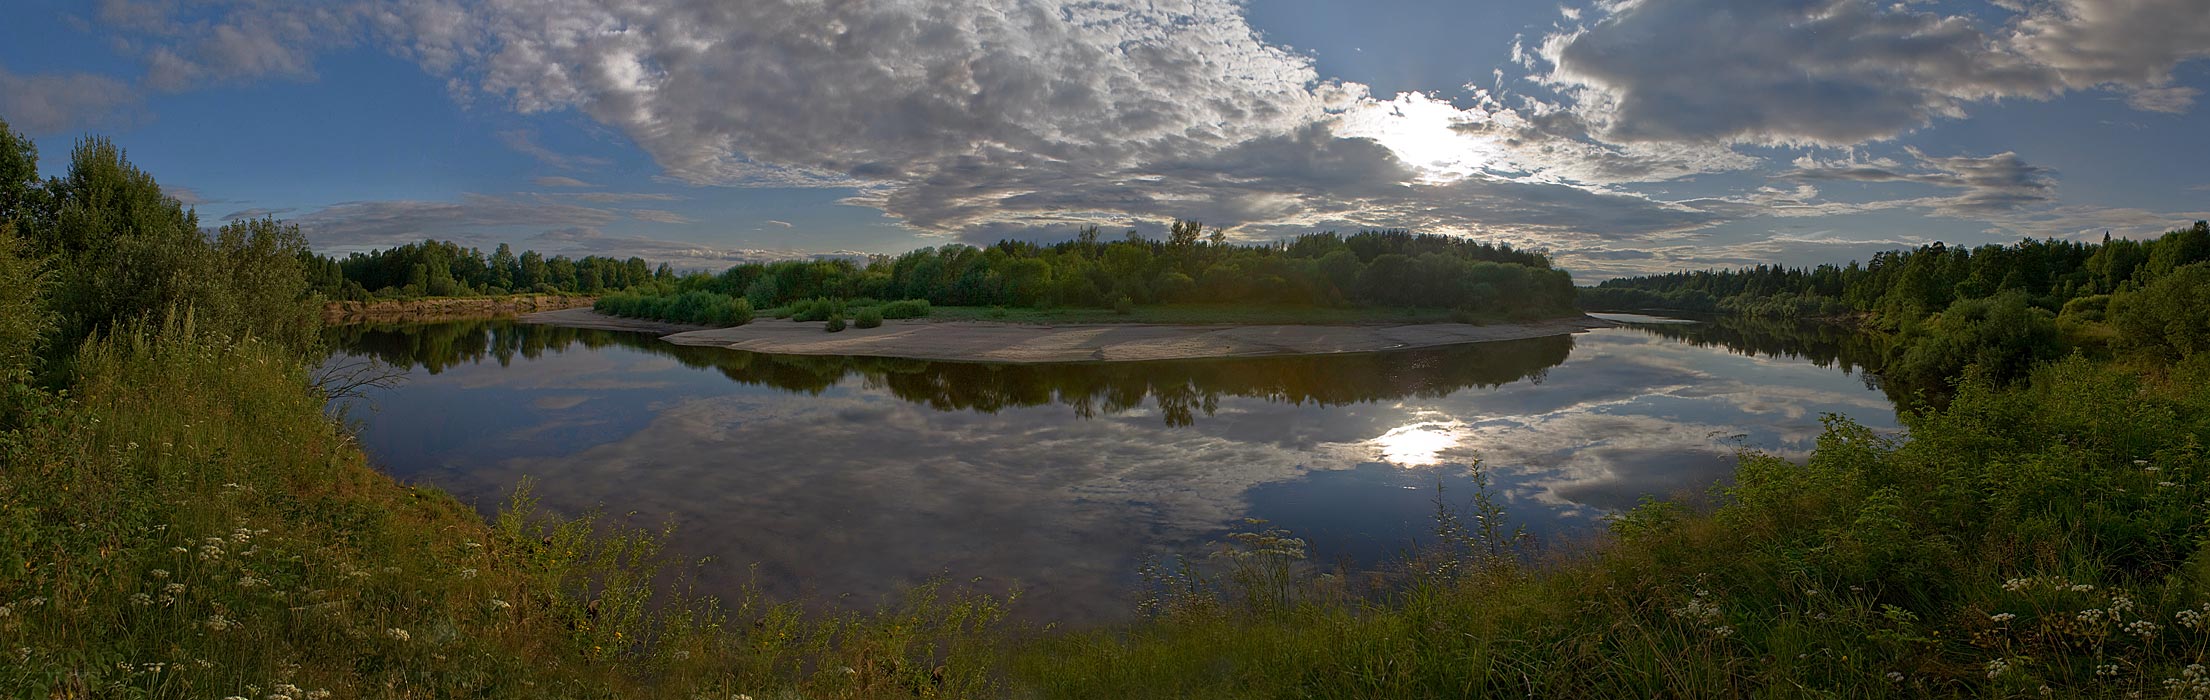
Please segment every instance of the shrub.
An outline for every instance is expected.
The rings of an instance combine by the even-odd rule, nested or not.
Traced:
[[[882,317],[886,319],[906,319],[927,317],[930,313],[930,303],[924,299],[908,299],[888,303],[880,307]]]
[[[1134,309],[1134,304],[1132,299],[1127,295],[1124,294],[1117,297],[1113,303],[1113,309],[1116,314],[1123,315],[1129,315],[1133,313]]]
[[[999,305],[991,307],[987,314],[989,318],[998,319],[1002,319],[1008,317],[1008,312],[1004,306]]]
[[[846,329],[846,324],[842,315],[833,313],[826,319],[825,331],[831,333],[840,332]]]
[[[858,312],[855,322],[856,327],[863,329],[875,328],[881,326],[883,322],[883,314],[876,308],[867,308]]]

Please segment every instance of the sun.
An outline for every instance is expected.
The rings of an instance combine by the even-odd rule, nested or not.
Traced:
[[[1493,136],[1471,133],[1456,127],[1478,121],[1484,115],[1476,110],[1462,110],[1447,102],[1414,92],[1401,94],[1394,100],[1365,102],[1343,113],[1336,129],[1337,135],[1348,138],[1368,138],[1389,149],[1400,160],[1415,169],[1422,184],[1445,184],[1473,176],[1499,159],[1503,147]]]

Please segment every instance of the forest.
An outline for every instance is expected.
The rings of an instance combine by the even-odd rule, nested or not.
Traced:
[[[2024,377],[2035,366],[2078,350],[2102,357],[2118,352],[2173,360],[2210,347],[2210,222],[2199,222],[2146,241],[2105,237],[2100,243],[2029,239],[2014,244],[1956,248],[1937,243],[1915,249],[1877,253],[1869,262],[1801,268],[1758,266],[1734,270],[1701,270],[1612,280],[1579,291],[1584,309],[1669,310],[1770,318],[1848,321],[1889,338],[1880,373],[1889,379],[1937,391],[1968,367],[1977,367],[1999,381]]]
[[[1114,308],[1124,313],[1138,305],[1212,304],[1314,308],[1369,307],[1454,309],[1474,316],[1524,319],[1571,312],[1574,292],[1568,274],[1552,269],[1543,254],[1459,238],[1395,230],[1308,234],[1280,243],[1232,245],[1197,221],[1175,221],[1166,240],[1148,240],[1131,231],[1120,240],[1100,241],[1098,227],[1085,227],[1071,240],[1050,245],[1010,239],[982,248],[953,244],[857,262],[845,259],[788,261],[734,266],[717,274],[694,273],[640,287],[637,296],[663,298],[658,304],[628,297],[601,306],[606,312],[700,323],[726,323],[730,315],[708,316],[683,309],[722,308],[737,301],[760,311],[820,300],[871,308],[879,300],[901,300],[943,307]]]
[[[488,256],[482,250],[446,241],[429,241],[352,254],[339,258],[313,253],[304,254],[311,287],[325,299],[337,301],[542,293],[597,294],[675,278],[665,262],[655,268],[640,257],[621,259],[589,255],[577,261],[560,255],[549,258],[533,250],[515,254],[509,244],[501,243]]]
[[[875,609],[816,611],[744,590],[723,599],[697,594],[660,548],[667,535],[613,516],[554,517],[536,508],[525,483],[493,518],[429,486],[402,484],[375,470],[329,401],[356,387],[320,370],[312,259],[298,228],[266,218],[209,229],[105,139],[79,141],[62,176],[40,179],[33,144],[0,124],[0,543],[0,696],[153,698],[556,697],[1769,697],[2203,697],[2210,687],[2210,350],[2202,341],[2210,295],[2201,224],[2152,241],[1904,251],[1854,269],[1685,273],[1606,287],[1651,295],[1703,293],[1747,306],[1796,294],[1867,314],[1952,391],[1948,402],[1906,410],[1894,435],[1830,416],[1806,459],[1743,452],[1733,478],[1702,499],[1656,500],[1612,517],[1604,537],[1564,550],[1530,552],[1495,507],[1438,508],[1433,541],[1382,572],[1342,572],[1305,560],[1301,540],[1257,523],[1223,541],[1218,558],[1143,574],[1138,621],[1092,629],[1037,628],[1007,621],[1019,600],[926,583]],[[1390,293],[1358,284],[1375,265],[1544,268],[1434,250],[1352,248],[1354,237],[1269,248],[1125,241],[1087,257],[1084,240],[1005,259],[1108,268],[1107,281],[1050,282],[1131,298],[1177,273],[1200,285],[1218,264],[1245,270],[1358,263],[1349,288],[1286,275],[1255,289],[1332,291],[1351,303],[1378,303]],[[741,280],[743,296],[767,278],[781,300],[827,293],[785,283],[764,265]],[[925,285],[852,292],[918,298],[989,290]],[[959,376],[884,376],[919,398]],[[876,284],[989,277],[901,274],[888,262]],[[1192,378],[1191,386],[1272,392],[1274,387]],[[1456,382],[1512,381],[1469,368]],[[1858,362],[1854,341],[1836,341],[1839,361]],[[899,259],[945,265],[942,249]]]

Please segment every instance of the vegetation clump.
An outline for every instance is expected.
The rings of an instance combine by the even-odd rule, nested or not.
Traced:
[[[870,307],[862,309],[856,314],[854,324],[857,328],[866,329],[881,327],[885,318],[878,307]]]

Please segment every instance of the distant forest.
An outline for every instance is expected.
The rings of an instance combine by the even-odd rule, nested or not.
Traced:
[[[1965,248],[1936,243],[1913,250],[1878,253],[1867,264],[1823,265],[1811,269],[1764,266],[1726,271],[1704,270],[1613,280],[1581,291],[1581,306],[1594,309],[1665,309],[1783,318],[1853,318],[1873,329],[1892,332],[1882,374],[1890,379],[1925,386],[1938,385],[1976,364],[1992,380],[2024,378],[2034,366],[2079,350],[2173,359],[2210,349],[2210,222],[2197,222],[2149,241],[2106,238],[2099,243],[2028,239],[2015,244]]]
[[[2101,309],[2115,297],[2142,289],[2147,283],[2188,265],[2210,261],[2210,223],[2196,222],[2193,227],[2172,231],[2153,241],[2106,238],[2098,244],[2048,239],[1972,248],[1947,246],[1938,242],[1915,250],[1881,251],[1868,262],[1800,268],[1766,265],[1730,270],[1689,271],[1611,280],[1581,291],[1583,307],[1606,309],[1663,309],[1788,317],[1815,317],[1865,313],[1896,320],[1914,318],[1945,309],[1956,301],[2017,293],[2034,306],[2052,311]]]
[[[1078,307],[1194,302],[1413,307],[1547,313],[1570,309],[1575,295],[1568,274],[1553,269],[1544,254],[1454,237],[1396,230],[1304,235],[1288,241],[1251,245],[1228,244],[1197,221],[1176,221],[1165,240],[1144,239],[1132,231],[1119,240],[1101,240],[1098,227],[1083,228],[1073,240],[1049,245],[1009,239],[984,248],[954,244],[858,261],[847,259],[796,260],[738,265],[721,272],[677,274],[665,263],[655,266],[642,259],[544,257],[534,251],[517,254],[503,244],[490,254],[448,242],[431,241],[337,258],[313,256],[309,278],[326,297],[342,300],[535,292],[592,294],[633,289],[646,297],[708,292],[764,310],[810,299],[916,299],[942,306]]]

